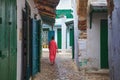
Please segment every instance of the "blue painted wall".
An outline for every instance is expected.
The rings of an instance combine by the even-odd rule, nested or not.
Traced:
[[[109,35],[108,33],[109,38],[108,36],[109,44],[108,42],[109,50],[109,60],[110,74],[111,79],[109,80],[120,80],[120,0],[113,0],[114,4],[114,9],[111,16],[112,18],[109,17],[109,24],[108,22],[109,26],[109,30],[108,28],[109,32],[108,30]]]

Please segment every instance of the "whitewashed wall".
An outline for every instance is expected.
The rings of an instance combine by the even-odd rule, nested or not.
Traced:
[[[21,80],[21,70],[22,64],[21,62],[22,60],[21,61],[22,55],[21,56],[22,51],[21,53],[22,47],[22,10],[25,6],[24,3],[25,5],[25,0],[17,0],[17,78],[16,76],[17,79],[15,80]]]
[[[88,0],[91,2],[106,2],[106,0]]]
[[[55,33],[55,40],[57,44],[57,28],[54,29]]]
[[[90,28],[88,28],[87,33],[88,37],[87,44],[87,53],[88,59],[90,62],[88,63],[92,63],[88,66],[91,67],[96,68],[100,68],[100,20],[103,19],[107,19],[107,13],[93,13],[92,26],[91,30]]]
[[[74,19],[67,19],[66,17],[65,21],[63,18],[58,18],[60,19],[56,19],[55,25],[61,25],[62,27],[61,26],[62,36],[62,50],[66,51],[65,50],[67,45],[67,49],[71,49],[70,48],[68,41],[69,43],[69,37],[68,33],[66,38],[66,29],[67,25],[66,27],[65,22],[73,20]],[[60,0],[60,1],[56,9],[63,9],[61,10],[68,9],[72,9],[72,2],[71,1],[73,0]],[[67,42],[66,44],[66,40],[67,38]]]
[[[61,23],[62,27],[61,25],[62,37],[61,35],[62,39],[62,48],[63,54],[66,49],[66,27],[68,26],[65,25],[66,17],[64,17],[62,18],[61,19],[62,25]]]
[[[70,29],[67,29],[66,36],[67,34],[67,49],[72,49],[72,46],[70,46]]]
[[[71,2],[71,0],[60,0],[59,5],[58,3],[57,9],[72,9]]]
[[[21,58],[22,60],[22,51],[21,53],[22,47],[22,10],[24,10],[25,6],[25,0],[17,0],[17,79],[15,80],[21,80],[21,74],[22,64],[21,60],[22,62]],[[31,18],[35,17],[34,16],[34,14],[38,14],[37,9],[35,8],[33,0],[28,0],[29,6],[30,4],[31,12]],[[37,18],[39,19],[40,18],[39,14]]]
[[[38,12],[38,9],[36,8],[33,0],[27,0],[28,3],[31,9],[31,18],[34,18],[34,14],[37,14],[37,19],[41,19],[41,18]]]
[[[74,21],[74,59],[77,66],[79,66],[78,55],[79,51],[78,38],[78,31],[79,33],[78,28],[78,21],[77,8],[77,2],[76,4],[77,1],[76,0],[72,0],[73,13]]]

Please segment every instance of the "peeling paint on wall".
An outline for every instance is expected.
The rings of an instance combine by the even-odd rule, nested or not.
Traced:
[[[111,15],[112,17],[112,12],[114,8],[114,5],[113,0],[107,0],[108,8],[108,16],[109,14],[111,19],[112,18]]]
[[[78,29],[81,30],[86,30],[87,28],[87,12],[88,4],[88,0],[77,0],[77,13],[79,18],[78,21]]]

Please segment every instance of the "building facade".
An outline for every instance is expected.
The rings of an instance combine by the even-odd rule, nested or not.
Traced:
[[[82,11],[78,12],[79,14],[79,18],[83,17],[87,20],[80,21],[82,20],[79,21],[78,25],[80,32],[79,38],[80,36],[78,43],[79,41],[79,65],[80,69],[85,68],[98,70],[101,69],[109,69],[108,60],[108,24],[107,24],[108,22],[107,15],[108,17],[107,12],[107,2],[104,0],[91,0],[89,1],[88,1],[87,5],[87,9],[84,7],[87,11],[83,11],[82,13]],[[83,9],[78,7],[78,10]],[[87,15],[83,15],[84,12]],[[81,4],[77,3],[80,5],[83,5]]]

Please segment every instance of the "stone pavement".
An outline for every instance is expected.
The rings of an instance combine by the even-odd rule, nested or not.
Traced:
[[[95,73],[93,73],[87,72],[87,74],[85,70],[83,70],[79,71],[74,62],[71,58],[71,56],[72,58],[71,53],[58,53],[56,56],[56,63],[54,65],[50,65],[49,58],[49,53],[47,52],[43,52],[42,58],[41,61],[41,72],[36,75],[33,80],[109,80],[108,75],[101,74],[99,75]]]
[[[82,80],[110,80],[109,77],[109,73],[108,75],[109,71],[107,70],[96,70],[98,71],[92,70],[84,70],[86,69],[79,71],[81,74]]]

